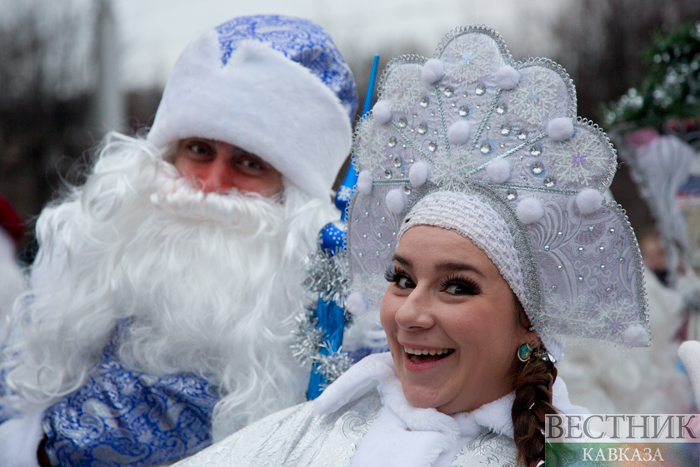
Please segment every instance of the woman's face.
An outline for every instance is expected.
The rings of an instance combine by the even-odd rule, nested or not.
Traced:
[[[447,414],[470,411],[504,396],[513,389],[517,349],[524,342],[537,343],[535,332],[528,332],[521,323],[515,296],[497,268],[482,250],[456,232],[432,226],[417,226],[410,229],[402,236],[393,260],[393,271],[388,272],[390,283],[381,306],[381,320],[406,398],[415,407],[436,409]]]

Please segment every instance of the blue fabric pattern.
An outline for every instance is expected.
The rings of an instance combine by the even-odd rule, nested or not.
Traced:
[[[195,453],[211,444],[211,422],[214,405],[217,401],[216,390],[207,380],[191,374],[181,375],[153,376],[125,369],[115,358],[111,346],[106,349],[98,366],[80,390],[62,399],[47,410],[43,423],[45,432],[49,440],[46,445],[47,454],[54,465],[69,466],[131,467],[156,465],[177,460]]]
[[[221,60],[225,66],[240,41],[248,39],[258,40],[281,52],[290,59],[309,69],[311,73],[321,79],[326,86],[332,90],[348,110],[351,124],[358,106],[358,96],[352,73],[330,36],[319,26],[307,20],[288,16],[274,15],[258,15],[237,17],[217,27],[217,31],[222,55]]]

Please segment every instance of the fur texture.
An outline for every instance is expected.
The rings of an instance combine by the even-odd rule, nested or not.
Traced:
[[[398,214],[402,212],[406,206],[407,201],[407,197],[401,189],[392,189],[387,193],[385,201],[388,209],[392,212]]]
[[[421,78],[423,82],[429,85],[433,85],[442,79],[445,75],[444,62],[439,59],[429,59],[423,66],[421,73]]]
[[[381,100],[376,102],[372,110],[372,114],[378,123],[382,124],[386,124],[390,121],[392,117],[391,102],[388,100]]]
[[[448,129],[447,134],[449,142],[453,144],[464,144],[468,142],[471,136],[472,128],[471,124],[465,120],[459,120],[452,124]]]
[[[357,183],[357,188],[360,193],[367,195],[371,193],[373,185],[372,184],[372,175],[368,170],[364,170],[359,173]]]
[[[502,65],[496,73],[495,78],[497,86],[505,90],[510,90],[517,86],[519,82],[521,76],[519,72],[512,67],[507,65]]]
[[[486,168],[487,175],[490,180],[496,183],[504,183],[509,180],[511,173],[511,165],[507,160],[503,159],[496,159],[490,162]]]
[[[256,419],[303,400],[307,371],[300,368],[288,351],[294,315],[302,310],[308,299],[301,285],[303,259],[314,247],[317,231],[335,215],[327,202],[315,199],[287,182],[283,199],[278,201],[240,193],[204,194],[179,177],[174,167],[162,160],[163,153],[144,141],[114,135],[105,147],[84,187],[71,189],[65,200],[45,209],[37,222],[37,235],[41,247],[38,270],[55,271],[34,284],[34,298],[19,322],[22,337],[12,341],[6,355],[19,355],[9,363],[8,385],[29,402],[48,403],[79,388],[121,320],[129,320],[128,332],[120,342],[119,356],[127,366],[154,374],[192,372],[206,377],[219,387],[223,397],[214,410],[214,438],[219,439]],[[65,251],[54,258],[51,251]]]
[[[532,197],[526,197],[521,200],[517,206],[516,213],[520,221],[526,224],[531,224],[539,221],[544,216],[544,211],[542,203],[539,199]]]
[[[556,118],[550,121],[547,125],[546,130],[549,137],[554,141],[563,141],[569,139],[574,133],[574,129],[572,121],[570,118],[560,117],[562,118]]]
[[[333,92],[303,66],[286,58],[282,53],[254,40],[242,41],[231,55],[225,67],[221,64],[216,30],[211,30],[190,44],[179,58],[164,91],[148,140],[158,147],[189,137],[203,137],[223,141],[260,155],[293,183],[319,199],[327,200],[335,177],[350,150],[352,129],[346,110]],[[255,109],[256,118],[251,118],[251,109]]]
[[[592,214],[601,208],[603,200],[603,195],[598,190],[591,188],[587,188],[580,191],[576,197],[575,202],[582,215]]]
[[[422,161],[417,161],[410,167],[409,174],[409,178],[410,182],[413,187],[420,187],[426,182],[430,175],[430,166],[426,162]]]

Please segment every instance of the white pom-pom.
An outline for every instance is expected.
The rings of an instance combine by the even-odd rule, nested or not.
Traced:
[[[443,60],[437,59],[429,59],[423,66],[421,73],[421,78],[423,82],[429,85],[433,85],[439,81],[443,78],[445,73]]]
[[[546,130],[550,138],[554,141],[563,141],[569,139],[574,133],[574,128],[572,120],[570,118],[560,117],[551,120],[547,125]]]
[[[372,191],[372,185],[373,178],[371,174],[368,170],[362,170],[358,176],[357,184],[357,188],[359,192],[365,195],[369,195]]]
[[[413,187],[418,187],[423,185],[426,181],[430,175],[430,166],[426,162],[422,161],[417,161],[411,166],[408,177]]]
[[[452,124],[448,129],[447,134],[449,142],[455,144],[463,144],[469,141],[471,134],[472,129],[471,125],[468,121],[464,120],[459,120]]]
[[[372,113],[376,121],[381,124],[386,124],[391,120],[392,114],[391,105],[391,101],[387,100],[380,100],[373,106]]]
[[[501,88],[505,90],[510,90],[514,88],[519,82],[521,75],[519,72],[512,67],[507,65],[505,65],[500,67],[496,73],[495,77],[496,85]]]
[[[495,159],[488,164],[486,168],[487,177],[493,182],[498,183],[504,183],[510,178],[511,170],[511,165],[507,160],[503,159]]]
[[[587,188],[579,192],[575,201],[578,208],[582,215],[587,215],[597,211],[602,207],[603,195],[598,190],[591,188]]]
[[[538,198],[528,197],[522,199],[519,203],[516,209],[516,213],[521,222],[527,225],[537,222],[544,216],[544,210],[541,202]]]
[[[623,338],[626,345],[630,347],[643,347],[649,345],[649,335],[646,329],[642,325],[638,324],[632,324],[626,328],[623,332]]]
[[[387,194],[385,199],[387,207],[390,211],[394,213],[399,214],[403,211],[405,207],[407,202],[407,198],[403,190],[399,189],[391,189]]]
[[[345,302],[346,308],[350,313],[357,316],[365,314],[367,311],[367,302],[364,295],[359,292],[352,292],[347,298]]]

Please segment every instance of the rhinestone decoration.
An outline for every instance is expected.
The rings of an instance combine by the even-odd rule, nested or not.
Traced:
[[[557,236],[561,237],[562,235],[563,237],[563,233],[562,231],[558,231],[557,234]]]
[[[599,250],[601,253],[604,252],[605,248],[606,247],[602,246],[598,248],[600,249]]]
[[[551,288],[552,291],[555,291],[559,288],[555,285],[553,285]]]
[[[517,199],[517,191],[512,189],[506,192],[506,199],[510,201],[515,201],[513,200]]]
[[[507,107],[505,103],[499,103],[496,107],[496,113],[502,115],[507,112]]]
[[[382,216],[381,219],[382,222],[385,222],[386,221],[386,217],[384,216]]]
[[[615,229],[614,228],[610,228],[609,231],[610,234],[614,234],[615,233]]]
[[[584,278],[582,277],[584,276],[579,275],[577,278],[578,281],[581,282],[582,282]]]
[[[407,126],[407,122],[405,118],[401,117],[398,121],[398,125],[400,128],[404,128]]]
[[[550,249],[549,245],[545,245],[544,247],[544,251],[549,251]]]
[[[389,139],[389,144],[388,142],[389,147],[394,147],[397,145],[397,141],[396,137],[392,136]]]
[[[418,126],[418,133],[422,135],[426,134],[428,130],[428,125],[424,122]]]
[[[521,129],[517,131],[517,137],[518,139],[523,141],[527,139],[528,136],[528,132],[526,131],[527,130]]]
[[[477,96],[481,96],[485,94],[486,89],[484,85],[483,84],[479,84],[476,86],[475,93]]]
[[[437,144],[431,141],[428,145],[428,148],[430,152],[435,152],[437,148]]]
[[[619,260],[620,263],[624,263],[625,262],[625,258],[624,257],[620,257]]]
[[[594,227],[593,226],[589,226],[588,229],[589,232],[593,232],[594,231]]]
[[[578,247],[578,251],[581,252],[585,251],[584,250],[584,248],[582,247]]]
[[[511,127],[508,123],[501,125],[500,130],[501,135],[506,136],[510,135],[511,131]]]
[[[556,182],[554,178],[552,177],[546,177],[543,182],[545,187],[550,188],[554,187],[554,186]]]
[[[542,153],[542,146],[538,144],[534,145],[530,148],[530,155],[536,157],[540,156]]]
[[[398,156],[393,159],[394,165],[394,166],[398,168],[401,167],[402,163],[401,159]]]
[[[542,174],[544,171],[544,165],[540,162],[536,162],[531,165],[531,172],[536,175]]]
[[[464,117],[468,115],[469,113],[469,108],[466,106],[461,106],[458,111],[458,114],[462,117]]]
[[[453,96],[454,92],[453,88],[452,88],[448,86],[444,90],[444,95],[449,98]]]
[[[601,270],[604,270],[606,268],[605,264],[601,264],[600,266]]]
[[[428,107],[430,101],[429,97],[426,96],[422,98],[420,102],[420,106],[424,108]]]
[[[410,195],[411,193],[411,187],[407,185],[405,185],[404,188],[404,192],[406,195]]]
[[[480,146],[480,152],[483,154],[488,154],[491,152],[492,148],[490,143],[486,142]]]
[[[385,170],[384,175],[385,178],[387,179],[391,179],[392,177],[392,172],[388,170]]]
[[[381,238],[382,236],[381,232],[378,232],[377,235],[378,238]]]

